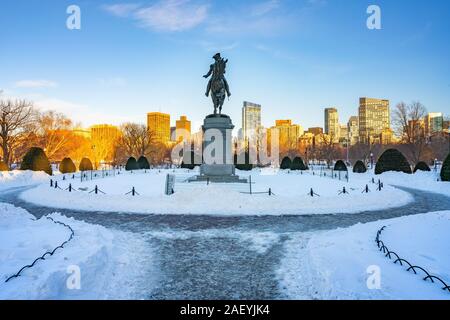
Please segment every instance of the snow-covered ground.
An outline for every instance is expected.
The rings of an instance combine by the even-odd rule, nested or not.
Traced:
[[[23,171],[15,170],[13,171],[0,171],[0,191],[11,188],[27,186],[35,184],[46,183],[49,179],[49,175],[44,172]]]
[[[74,229],[75,237],[61,249],[55,252],[54,256],[47,256],[45,260],[38,261],[32,268],[24,270],[20,276],[5,282],[7,278],[19,271],[23,266],[31,264],[35,259],[58,246],[70,237],[70,231],[63,226],[54,223],[45,217],[38,220],[26,211],[8,204],[0,203],[0,299],[128,299],[145,298],[136,294],[143,291],[136,286],[144,284],[150,287],[155,276],[146,274],[152,264],[152,255],[142,238],[134,234],[109,230],[103,227],[68,218],[57,213],[50,215],[54,220],[70,225]],[[66,283],[71,275],[68,271],[73,272],[72,266],[79,266],[81,289],[69,289]],[[145,281],[139,278],[145,276]]]
[[[277,272],[281,289],[289,299],[444,299],[450,299],[450,292],[441,290],[442,284],[422,281],[425,275],[418,271],[418,275],[406,271],[406,267],[395,264],[380,252],[374,240],[377,232],[383,226],[388,226],[380,238],[391,251],[395,251],[401,257],[450,283],[450,211],[445,211],[398,218],[389,220],[360,224],[347,228],[328,231],[294,235],[285,245],[285,255]],[[381,289],[368,289],[367,280],[369,276],[367,269],[371,266],[378,266],[381,273]]]
[[[271,169],[256,169],[251,172],[238,172],[243,177],[252,176],[252,192],[268,192],[269,187],[275,196],[264,194],[250,195],[241,192],[249,192],[249,184],[221,184],[191,183],[184,182],[187,178],[197,173],[184,170],[151,170],[146,173],[139,171],[132,174],[127,172],[117,176],[81,182],[77,179],[59,180],[58,185],[61,189],[50,188],[48,182],[21,194],[21,199],[32,203],[52,207],[96,211],[106,211],[157,214],[196,214],[219,215],[286,215],[351,213],[403,206],[414,200],[408,193],[387,185],[382,191],[376,191],[375,185],[370,185],[371,193],[361,193],[369,180],[369,175],[356,179],[350,178],[350,182],[322,177],[308,173],[275,171]],[[167,173],[175,173],[177,177],[174,196],[164,196],[164,186]],[[125,194],[131,191],[133,186],[140,195],[136,197]],[[65,190],[70,182],[77,191],[70,193]],[[106,194],[89,193],[96,186]],[[311,189],[320,196],[311,197],[309,193]],[[344,186],[349,193],[338,195]]]

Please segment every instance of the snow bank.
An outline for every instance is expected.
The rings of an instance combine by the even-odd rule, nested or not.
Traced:
[[[30,264],[34,259],[59,245],[69,237],[70,231],[64,227],[54,223],[44,217],[38,220],[26,211],[8,204],[0,204],[0,299],[128,299],[145,298],[137,294],[143,291],[135,286],[143,280],[137,281],[139,277],[147,276],[145,284],[151,288],[154,277],[145,274],[152,264],[151,253],[143,239],[133,234],[116,231],[111,231],[103,227],[68,218],[57,213],[50,215],[53,219],[66,223],[74,229],[75,235],[74,239],[61,250],[56,251],[54,255],[36,263],[34,267],[24,270],[21,276],[5,283],[6,279],[17,272],[22,266]],[[66,283],[69,276],[68,267],[73,265],[78,266],[81,272],[81,289],[69,290]]]
[[[46,184],[22,193],[21,198],[32,203],[51,207],[95,211],[107,211],[152,214],[196,214],[219,215],[286,215],[351,213],[403,206],[413,201],[413,197],[407,193],[389,186],[379,192],[372,186],[372,193],[361,193],[368,181],[348,182],[306,174],[252,170],[252,192],[267,192],[270,187],[275,196],[242,194],[241,191],[249,191],[249,184],[223,184],[187,183],[179,182],[194,174],[186,175],[185,171],[176,171],[178,178],[175,187],[175,194],[171,196],[164,195],[164,186],[166,174],[173,171],[161,171],[153,170],[146,173],[126,173],[119,176],[82,182],[78,180],[60,180],[58,184],[62,189],[66,189],[70,182],[77,191],[71,193],[63,190],[51,188]],[[89,193],[96,185],[107,195]],[[124,195],[134,187],[141,196]],[[311,188],[321,197],[312,197],[308,195]],[[344,186],[350,194],[338,195]]]
[[[12,171],[0,172],[0,191],[10,188],[26,186],[46,182],[49,180],[49,175],[44,172],[24,171],[14,170],[16,171]]]
[[[288,299],[450,299],[450,293],[442,290],[441,284],[425,282],[422,275],[416,275],[385,257],[378,249],[374,240],[377,232],[383,225],[387,226],[381,237],[386,245],[402,257],[438,276],[448,283],[450,279],[450,211],[446,211],[405,217],[382,221],[356,225],[348,228],[310,234],[299,233],[293,236],[285,245],[285,251],[280,268],[277,272],[281,289]],[[381,271],[381,289],[369,290],[366,283],[368,277],[367,268],[372,265],[379,266]]]
[[[361,183],[369,181],[374,177],[377,182],[379,178],[386,184],[397,186],[401,186],[429,192],[437,193],[450,196],[450,182],[437,181],[440,179],[440,173],[432,171],[428,172],[419,171],[414,174],[408,174],[396,172],[386,172],[380,175],[375,175],[372,169],[363,174],[350,173],[350,179],[356,182],[361,180]]]

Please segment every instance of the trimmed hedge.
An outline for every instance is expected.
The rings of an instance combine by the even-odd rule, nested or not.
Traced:
[[[359,160],[358,160],[353,167],[353,172],[356,173],[364,173],[368,170],[367,169],[363,161]]]
[[[25,155],[22,161],[20,169],[22,170],[43,171],[52,176],[52,169],[49,161],[43,149],[36,147],[31,147]]]
[[[148,160],[145,156],[141,156],[138,160],[137,162],[140,169],[148,169],[146,170],[150,169],[150,165]]]
[[[418,162],[415,167],[413,172],[416,173],[418,170],[423,171],[431,171],[431,170],[427,164],[425,162],[421,161],[422,162]]]
[[[334,171],[348,171],[346,164],[342,160],[338,160],[335,164],[334,169]]]
[[[76,172],[76,167],[74,163],[71,158],[65,157],[61,162],[59,166],[59,171],[63,174]]]
[[[450,181],[450,153],[445,160],[442,167],[440,175],[442,181]]]
[[[127,162],[125,168],[126,171],[139,170],[139,166],[135,158],[134,157],[130,157]]]
[[[93,166],[92,163],[89,158],[83,158],[80,163],[79,168],[80,171],[91,171],[93,170]]]
[[[289,169],[292,167],[292,162],[290,158],[288,157],[284,157],[281,162],[280,167],[280,169],[284,170]]]
[[[0,161],[0,171],[9,171],[9,167],[2,161]]]
[[[381,155],[376,164],[375,171],[376,176],[385,172],[390,171],[403,172],[408,174],[412,174],[411,168],[407,160],[401,152],[396,149],[388,149]]]
[[[308,170],[308,168],[305,164],[302,158],[300,157],[295,157],[293,161],[292,160],[291,169],[292,170],[296,171],[299,170],[303,171]]]

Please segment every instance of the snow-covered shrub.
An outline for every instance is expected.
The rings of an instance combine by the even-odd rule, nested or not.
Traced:
[[[39,171],[43,171],[52,176],[52,169],[49,161],[43,149],[36,147],[31,147],[25,155],[22,161],[20,169],[23,170]]]
[[[353,167],[353,172],[356,173],[364,173],[368,170],[367,169],[363,161],[359,160],[358,160]]]
[[[284,170],[289,169],[291,168],[292,164],[292,162],[290,158],[286,156],[286,157],[283,158],[280,165],[280,169]]]
[[[137,162],[140,169],[148,169],[146,170],[150,169],[150,165],[148,160],[145,156],[141,156],[138,160]]]
[[[9,167],[2,161],[0,161],[0,171],[9,171]]]
[[[423,171],[431,171],[431,170],[427,164],[424,162],[422,161],[417,163],[414,169],[414,173],[416,173],[418,170]]]
[[[125,168],[126,171],[139,170],[139,166],[135,158],[134,157],[130,157],[127,162]]]
[[[348,171],[346,164],[342,160],[338,160],[335,164],[334,169],[334,171]]]
[[[388,149],[381,155],[376,164],[375,170],[375,174],[381,174],[384,172],[390,171],[403,172],[408,174],[412,174],[411,168],[409,163],[402,153],[396,149]]]
[[[87,158],[83,158],[80,163],[79,168],[80,171],[91,171],[93,170],[93,166],[91,160]]]
[[[292,162],[291,166],[291,170],[295,170],[293,171],[299,170],[304,171],[308,169],[303,160],[301,157],[295,157],[293,161]]]
[[[67,173],[72,173],[76,172],[76,167],[74,163],[71,158],[65,157],[61,162],[59,167],[59,171],[64,174]]]
[[[445,160],[442,167],[440,176],[442,181],[450,181],[450,153]]]

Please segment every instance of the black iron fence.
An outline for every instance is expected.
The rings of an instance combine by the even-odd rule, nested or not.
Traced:
[[[46,217],[47,219],[52,221],[53,223],[61,225],[65,227],[69,230],[70,230],[70,234],[69,238],[60,245],[56,247],[51,251],[48,251],[39,257],[34,260],[31,264],[23,266],[18,272],[11,276],[6,279],[5,283],[11,280],[11,279],[19,277],[24,270],[31,268],[40,260],[44,261],[47,255],[48,256],[53,256],[57,250],[62,249],[63,249],[65,245],[73,239],[75,234],[74,231],[71,226],[59,221],[57,221],[50,217]]]
[[[430,280],[433,284],[436,281],[440,282],[443,285],[442,290],[447,290],[450,294],[450,286],[440,278],[438,276],[430,274],[429,272],[422,267],[415,265],[411,264],[410,262],[405,259],[400,257],[396,252],[389,250],[385,243],[380,239],[381,233],[387,228],[384,226],[378,230],[375,241],[381,253],[381,251],[386,255],[384,256],[391,260],[395,259],[394,264],[398,263],[402,266],[406,265],[408,266],[407,271],[412,271],[416,274],[418,274],[416,270],[421,270],[426,276],[422,279],[425,281]]]

